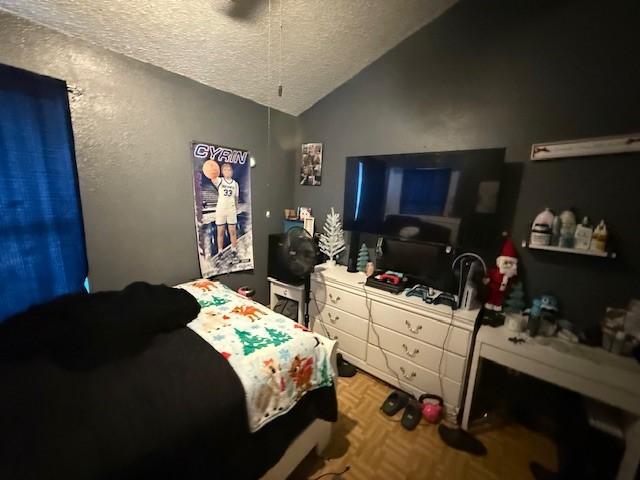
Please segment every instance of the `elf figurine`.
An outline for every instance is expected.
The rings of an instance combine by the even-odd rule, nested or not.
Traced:
[[[517,274],[517,261],[515,246],[511,240],[508,238],[505,240],[500,253],[496,260],[496,266],[489,270],[483,283],[488,284],[489,294],[484,307],[489,310],[498,312],[502,311],[503,302],[510,282]]]

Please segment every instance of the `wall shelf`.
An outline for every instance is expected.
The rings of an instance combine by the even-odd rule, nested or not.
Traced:
[[[603,252],[599,251],[578,249],[572,248],[568,248],[556,246],[543,246],[531,245],[526,241],[522,241],[522,247],[534,250],[552,251],[553,252],[581,255],[596,257],[616,259],[617,255],[615,252]]]

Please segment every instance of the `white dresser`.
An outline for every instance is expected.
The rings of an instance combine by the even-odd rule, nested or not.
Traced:
[[[310,313],[312,330],[338,341],[338,351],[352,364],[389,383],[417,396],[423,393],[443,395],[449,416],[457,414],[461,400],[474,327],[479,311],[453,311],[449,306],[425,304],[420,297],[407,297],[403,294],[397,295],[364,286],[366,278],[363,273],[348,273],[346,267],[318,265],[311,279],[311,294]]]

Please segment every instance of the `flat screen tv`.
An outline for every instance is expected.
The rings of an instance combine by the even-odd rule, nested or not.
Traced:
[[[344,206],[344,226],[346,230],[376,234],[387,237],[442,244],[469,250],[482,250],[494,246],[500,237],[500,186],[503,175],[505,149],[483,149],[476,150],[348,157],[346,163]]]

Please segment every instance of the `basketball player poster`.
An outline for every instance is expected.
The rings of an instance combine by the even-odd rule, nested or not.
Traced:
[[[206,278],[226,273],[254,269],[251,209],[251,189],[249,152],[243,149],[227,147],[215,144],[194,141],[191,145],[193,168],[195,219],[201,275]]]

